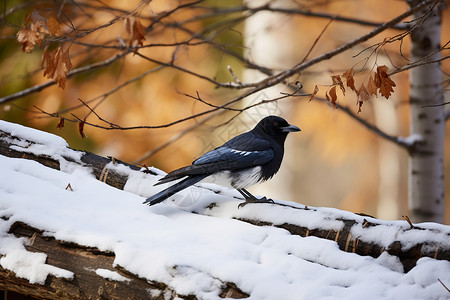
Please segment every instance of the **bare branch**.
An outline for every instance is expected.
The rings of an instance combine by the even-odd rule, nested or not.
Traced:
[[[337,102],[333,103],[336,107],[336,108],[342,111],[351,118],[359,123],[369,130],[382,138],[391,142],[403,148],[407,149],[413,146],[407,143],[395,136],[390,135],[380,129],[374,125],[363,119],[354,113],[352,111],[349,107],[341,105]],[[314,99],[329,104],[329,102],[327,99],[315,96]]]
[[[367,26],[376,27],[382,25],[381,23],[369,21],[352,17],[347,17],[336,15],[320,12],[315,12],[308,10],[289,8],[282,8],[271,6],[270,3],[262,6],[250,8],[251,7],[245,6],[235,7],[219,9],[215,8],[204,8],[210,10],[210,14],[205,14],[198,16],[196,16],[184,22],[187,23],[192,22],[209,18],[237,13],[247,13],[254,14],[258,12],[265,11],[276,13],[280,13],[290,15],[299,15],[308,17],[312,17],[328,19],[334,19],[338,21],[360,25]],[[399,30],[407,30],[410,28],[409,24],[396,24],[391,28]]]
[[[128,50],[121,53],[115,55],[101,62],[94,63],[90,65],[74,69],[68,72],[67,77],[69,78],[73,76],[88,72],[102,67],[107,66],[119,59],[125,56],[131,52],[131,50]],[[48,81],[48,82],[31,87],[11,95],[0,98],[0,104],[5,104],[12,101],[42,90],[46,88],[56,84],[56,81]]]
[[[305,62],[312,51],[329,26],[334,20],[335,19],[330,19],[330,20],[322,30],[315,40],[314,42],[304,57],[301,61],[300,64],[304,63]]]
[[[428,64],[437,63],[446,60],[450,58],[450,54],[449,56],[442,57],[438,59],[432,60],[428,60],[427,62],[426,58],[429,56],[420,59],[420,60],[411,63],[407,65],[394,71],[389,73],[389,76],[391,76],[398,73],[409,70],[413,68]]]

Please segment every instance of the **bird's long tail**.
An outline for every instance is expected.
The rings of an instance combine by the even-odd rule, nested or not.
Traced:
[[[208,176],[209,175],[197,175],[195,176],[189,176],[181,181],[156,194],[146,199],[143,203],[151,206],[161,202],[173,195],[184,189],[185,189],[190,186],[193,185]]]

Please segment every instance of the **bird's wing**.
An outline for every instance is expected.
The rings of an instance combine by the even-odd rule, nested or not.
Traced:
[[[175,170],[171,172],[159,180],[158,184],[166,183],[187,176],[204,175],[208,175],[223,171],[230,171],[252,167],[264,164],[270,161],[274,157],[274,153],[272,149],[261,150],[257,151],[244,151],[222,146],[206,153],[194,161],[192,165]]]
[[[244,168],[251,167],[263,164],[269,161],[273,158],[274,154],[273,150],[269,149],[256,151],[249,151],[239,150],[223,146],[206,153],[192,163],[199,166],[204,165],[217,164],[221,165],[223,169],[217,171],[239,169]]]
[[[275,155],[272,147],[272,143],[268,140],[260,137],[251,132],[247,132],[233,138],[220,147],[206,153],[193,162],[192,165],[175,170],[171,172],[159,180],[158,184],[166,183],[187,176],[208,175],[223,171],[243,169],[264,164],[270,161]]]

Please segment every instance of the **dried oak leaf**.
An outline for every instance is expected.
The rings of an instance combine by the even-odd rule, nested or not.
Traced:
[[[81,121],[77,124],[79,125],[78,127],[79,133],[83,139],[87,137],[88,136],[84,133],[84,129],[85,121]]]
[[[394,81],[390,79],[388,73],[387,75],[388,67],[384,65],[377,67],[376,83],[377,82],[378,82],[377,86],[379,87],[379,91],[381,95],[385,97],[387,99],[389,98],[392,92],[394,92],[393,87],[397,86],[396,85]]]
[[[337,109],[336,105],[337,97],[336,90],[336,86],[334,86],[326,93],[326,97],[329,102],[331,102],[335,109],[336,107]]]
[[[364,102],[368,100],[370,96],[369,97],[369,93],[367,89],[362,83],[358,91],[357,92],[357,97],[358,113],[361,112],[361,108]]]
[[[313,92],[310,97],[309,101],[312,101],[317,93],[318,93],[319,89],[317,85],[316,84]]]
[[[16,34],[17,40],[22,46],[22,51],[29,53],[34,49],[35,45],[41,46],[43,40],[46,34],[50,34],[47,25],[47,20],[41,16],[39,14],[35,9],[33,12],[25,18],[25,24],[23,28]]]
[[[52,51],[44,51],[44,54],[42,64],[43,69],[45,65],[44,77],[45,76],[54,80],[58,83],[58,86],[64,89],[66,80],[67,79],[67,75],[70,70],[72,66],[69,55],[69,50],[64,51],[60,45],[58,48]]]
[[[59,34],[60,30],[60,25],[58,21],[55,17],[51,16],[47,19],[47,27],[51,35],[55,36]]]
[[[367,90],[369,94],[369,95],[373,95],[377,96],[377,89],[378,89],[376,84],[375,83],[376,74],[375,73],[375,77],[371,75],[370,76],[367,85]]]
[[[351,68],[344,72],[342,75],[346,80],[346,85],[355,92],[356,92],[355,83],[353,76],[353,68]]]
[[[125,25],[127,30],[131,35],[130,41],[129,42],[129,46],[132,47],[143,46],[143,42],[145,39],[146,30],[139,20],[135,18],[127,18],[125,21]],[[136,49],[135,52],[137,51]]]
[[[339,86],[341,90],[345,97],[345,88],[342,80],[340,76],[338,75],[333,75],[331,76],[333,84],[333,85],[337,85]]]
[[[60,117],[60,120],[58,124],[57,125],[57,129],[61,130],[64,126],[65,119],[62,117]]]

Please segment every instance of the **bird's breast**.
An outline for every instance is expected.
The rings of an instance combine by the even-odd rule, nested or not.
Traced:
[[[246,188],[255,184],[261,181],[261,166],[256,166],[256,167],[233,171],[223,171],[209,176],[202,182],[208,182],[218,184],[227,187],[238,189]]]

